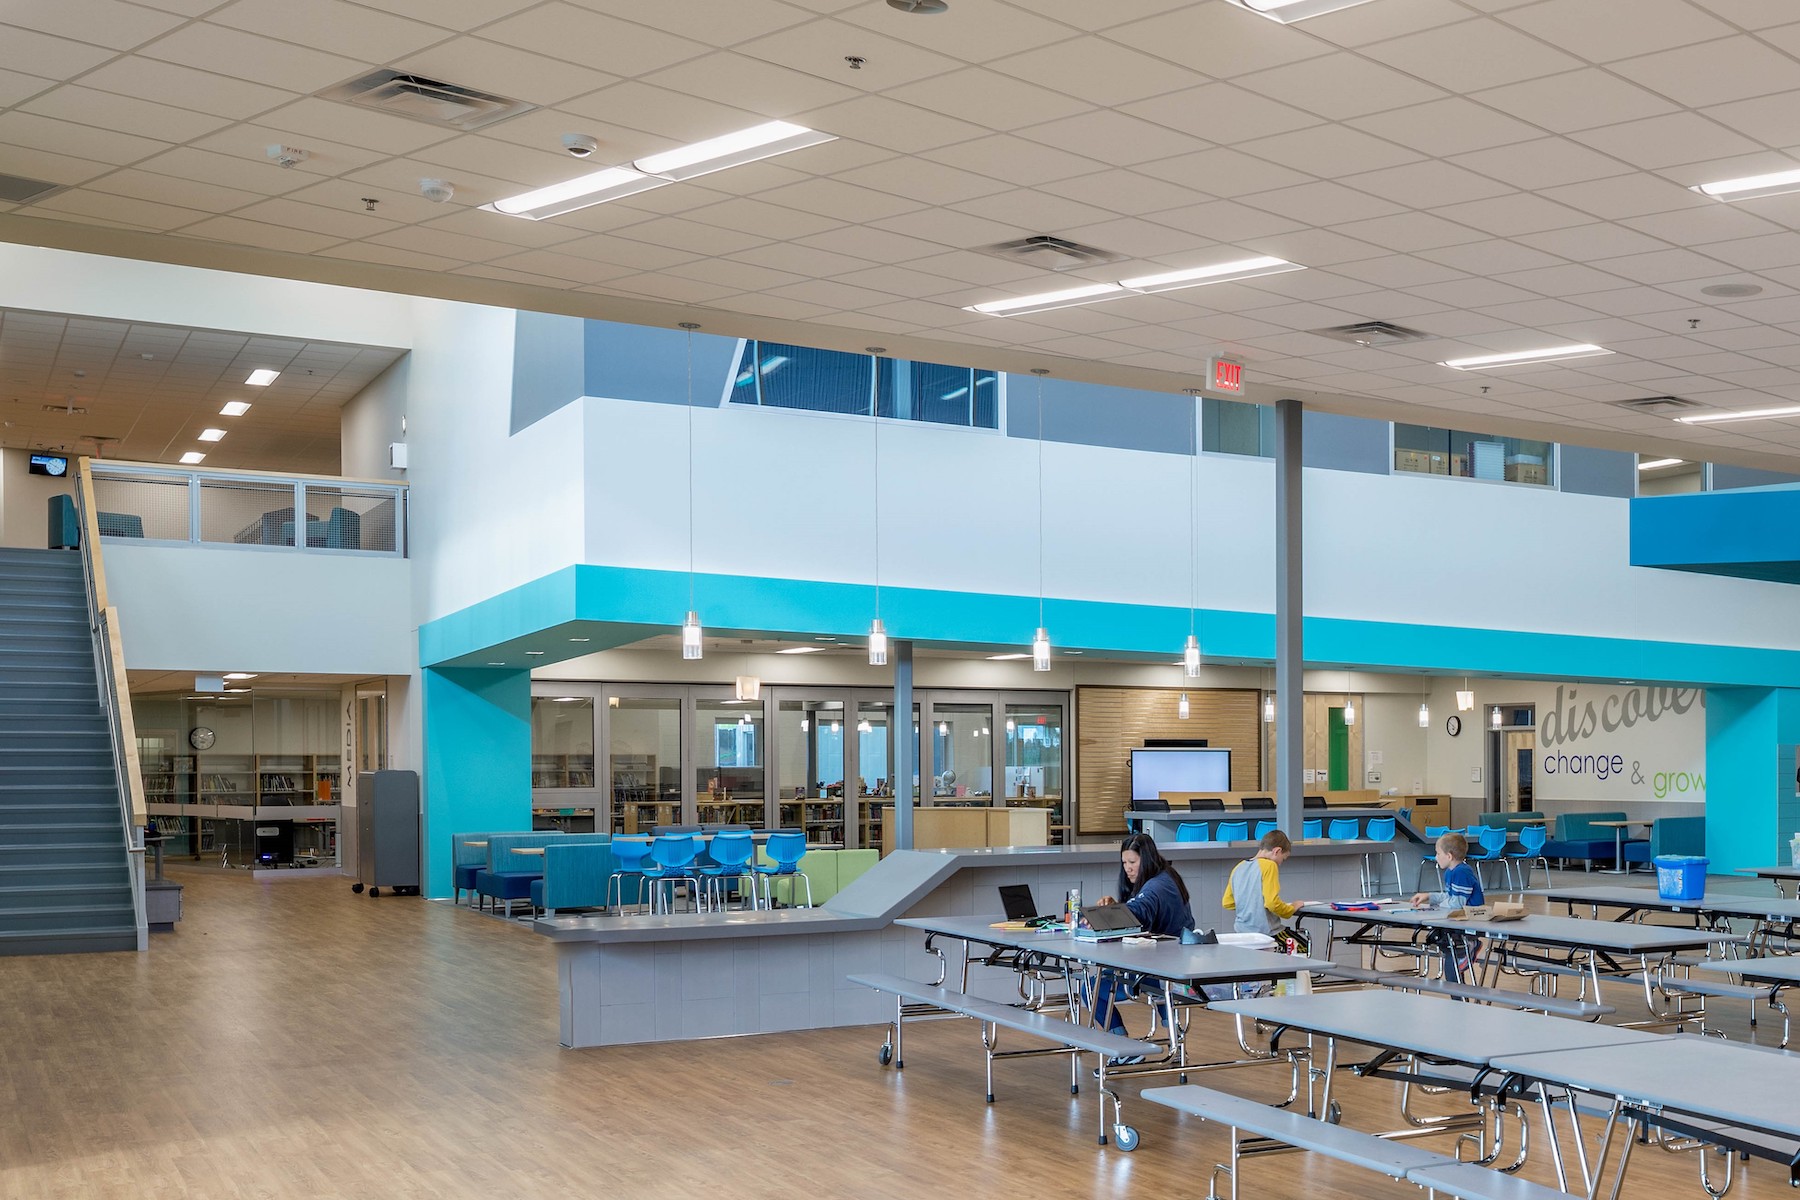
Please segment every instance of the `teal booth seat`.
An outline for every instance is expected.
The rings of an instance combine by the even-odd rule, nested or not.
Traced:
[[[451,854],[453,893],[453,903],[460,903],[461,893],[466,890],[475,893],[477,874],[487,866],[487,843],[493,834],[482,832],[452,834],[452,850]],[[469,843],[484,843],[475,846]]]
[[[491,835],[487,840],[485,867],[476,874],[475,889],[479,896],[504,904],[509,917],[513,901],[530,901],[530,882],[543,876],[543,856],[520,854],[519,850],[545,847],[555,840],[570,836],[559,831]]]
[[[1705,818],[1700,816],[1658,818],[1653,823],[1648,841],[1629,841],[1624,848],[1624,857],[1627,863],[1651,863],[1657,856],[1668,855],[1702,857],[1706,855],[1705,830]]]
[[[1546,843],[1541,852],[1545,858],[1581,859],[1590,870],[1595,859],[1611,862],[1615,856],[1616,838],[1614,829],[1595,825],[1596,821],[1626,820],[1624,811],[1604,812],[1566,813],[1557,815],[1555,836]],[[1625,845],[1628,857],[1632,846],[1639,843],[1627,841]]]
[[[545,847],[542,877],[531,882],[529,893],[533,907],[553,916],[561,909],[598,908],[604,906],[609,880],[618,863],[610,844],[613,836],[609,833],[566,835]]]

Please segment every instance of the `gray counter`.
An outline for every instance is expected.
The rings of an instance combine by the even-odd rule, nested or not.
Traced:
[[[880,1023],[892,1005],[871,990],[845,984],[846,974],[881,972],[935,980],[939,962],[925,953],[923,934],[892,924],[905,916],[1001,916],[998,885],[1028,883],[1042,912],[1057,911],[1068,888],[1079,887],[1088,902],[1117,890],[1118,852],[1112,845],[894,852],[819,908],[656,916],[607,915],[539,920],[534,928],[557,945],[562,1045],[589,1046]],[[1327,899],[1358,895],[1361,856],[1386,845],[1361,841],[1298,845],[1282,871],[1283,894],[1291,899]],[[1247,845],[1170,844],[1162,849],[1188,884],[1195,918],[1200,927],[1230,928],[1231,919],[1220,904],[1230,868],[1250,854]],[[972,980],[970,991],[996,999],[1014,999],[1011,973],[985,972],[992,978]]]

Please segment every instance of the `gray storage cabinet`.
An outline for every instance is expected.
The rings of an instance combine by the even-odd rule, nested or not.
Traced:
[[[418,894],[421,883],[421,817],[419,776],[411,770],[382,770],[358,775],[357,808],[357,881],[352,890],[360,893],[366,885],[371,896],[379,896],[381,889]]]

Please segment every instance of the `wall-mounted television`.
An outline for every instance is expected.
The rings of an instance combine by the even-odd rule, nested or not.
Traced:
[[[1131,795],[1133,801],[1157,799],[1162,792],[1230,792],[1230,750],[1223,748],[1138,748],[1130,751]]]
[[[35,454],[29,457],[29,473],[59,477],[66,476],[68,468],[67,457]]]

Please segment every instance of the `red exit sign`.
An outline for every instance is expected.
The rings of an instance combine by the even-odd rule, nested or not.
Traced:
[[[1209,377],[1208,390],[1229,395],[1242,395],[1244,391],[1244,364],[1224,359],[1211,359],[1209,365]]]

